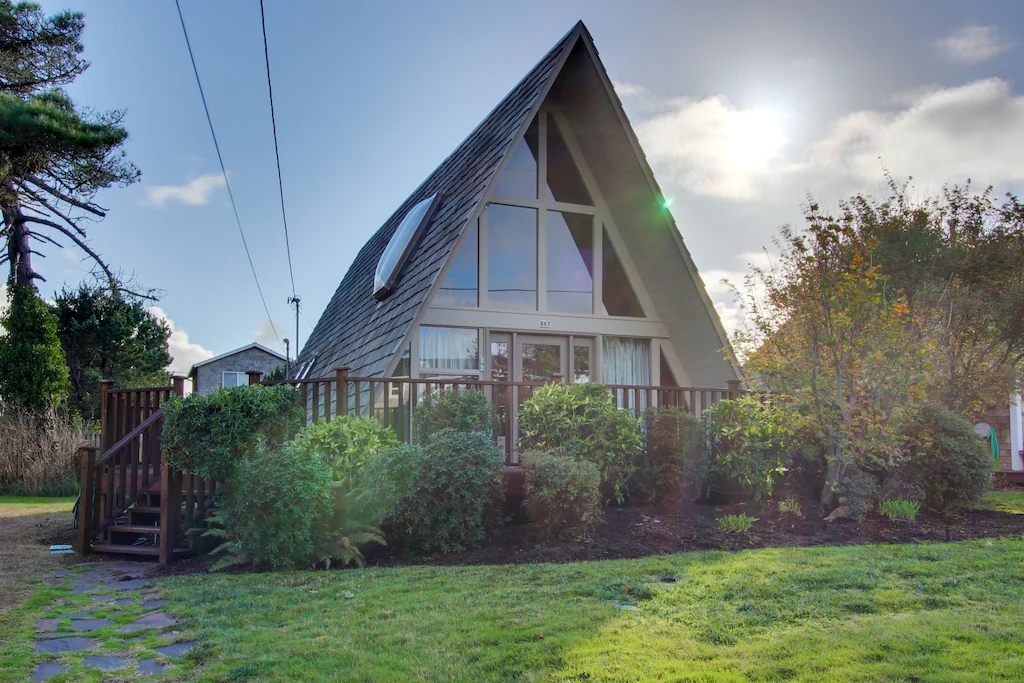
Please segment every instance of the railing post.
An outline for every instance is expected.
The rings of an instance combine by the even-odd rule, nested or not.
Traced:
[[[167,466],[166,462],[161,462],[161,496],[159,558],[159,564],[169,564],[173,558],[173,551],[180,515],[180,494],[181,484],[180,473]]]
[[[551,378],[552,382],[556,384],[561,384],[564,378],[561,373],[552,373]]]
[[[348,378],[350,369],[346,367],[336,368],[337,398],[337,409],[336,414],[340,416],[348,415]]]
[[[79,552],[84,555],[88,553],[91,543],[93,511],[94,473],[97,448],[91,445],[78,448],[81,469],[80,482],[80,496],[78,516],[78,540]]]
[[[255,370],[247,371],[249,385],[256,385],[261,382],[262,372]]]
[[[728,380],[728,388],[729,398],[734,400],[740,398],[741,390],[741,384],[740,380]]]
[[[172,375],[172,392],[175,396],[184,397],[184,387],[186,378],[182,375]]]
[[[111,440],[113,425],[113,416],[109,404],[109,391],[113,389],[115,382],[110,379],[100,380],[101,390],[101,404],[100,408],[101,428],[101,439],[100,448],[101,452],[106,452],[113,444]]]

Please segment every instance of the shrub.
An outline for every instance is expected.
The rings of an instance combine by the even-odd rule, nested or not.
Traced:
[[[272,444],[279,444],[294,437],[301,425],[305,413],[297,389],[284,385],[264,386],[255,385],[217,390],[203,397],[197,394],[184,398],[173,397],[165,405],[166,415],[162,434],[165,458],[168,465],[210,479],[228,479],[237,461],[263,438]]]
[[[242,457],[229,476],[225,495],[214,521],[221,527],[209,533],[226,540],[218,550],[229,553],[214,568],[247,561],[274,568],[309,567],[324,559],[324,547],[328,540],[327,518],[329,514],[331,468],[322,458],[311,458],[295,444],[277,445],[262,443]]]
[[[881,496],[881,490],[878,477],[871,473],[851,465],[847,468],[846,473],[840,485],[840,502],[846,500],[847,510],[847,517],[860,521],[868,511],[872,509]]]
[[[346,415],[336,417],[328,421],[320,421],[306,428],[302,433],[300,443],[302,449],[311,454],[321,455],[332,468],[335,482],[344,482],[354,488],[358,486],[369,459],[384,449],[398,444],[398,438],[393,430],[371,417]]]
[[[554,453],[530,451],[521,454],[521,462],[525,472],[526,486],[526,507],[532,521],[538,526],[545,537],[566,538],[588,538],[601,517],[600,471],[593,463]]]
[[[911,521],[915,519],[920,510],[920,504],[915,502],[904,499],[882,499],[879,503],[879,513],[891,520],[906,521]]]
[[[79,487],[79,471],[78,448],[89,442],[86,430],[77,420],[62,412],[51,410],[40,412],[6,406],[0,417],[0,493],[12,495],[75,495]]]
[[[404,444],[385,449],[370,459],[365,476],[368,487],[368,505],[396,532],[401,534],[413,549],[448,552],[477,546],[483,541],[489,521],[496,518],[504,494],[503,477],[505,457],[489,434],[482,432],[467,432],[446,428],[434,433],[427,444]]]
[[[607,486],[611,496],[621,503],[624,497],[627,482],[633,471],[635,459],[642,447],[640,420],[617,408],[606,388],[597,383],[567,384],[556,383],[539,387],[523,405],[518,415],[521,451],[538,450],[556,452],[593,463],[599,468],[603,485]]]
[[[422,445],[427,444],[431,435],[443,429],[454,429],[464,432],[485,432],[495,439],[500,425],[497,413],[482,391],[474,390],[463,391],[445,390],[432,392],[424,396],[417,407],[414,417],[414,433],[416,442]]]
[[[794,498],[788,498],[780,501],[779,500],[778,507],[780,514],[784,514],[788,513],[793,514],[799,517],[804,517],[798,501]]]
[[[923,490],[925,506],[933,510],[945,512],[977,502],[992,485],[992,464],[990,452],[968,421],[941,406],[926,405],[906,420],[901,429],[901,436],[906,456],[902,476],[918,485]]]
[[[749,517],[744,513],[739,515],[726,515],[719,519],[719,526],[722,531],[727,534],[746,534],[758,518]]]
[[[754,501],[761,501],[770,496],[775,483],[786,470],[791,458],[792,434],[789,416],[782,406],[771,400],[747,396],[737,399],[719,401],[703,412],[701,419],[703,436],[703,446],[697,466],[698,476],[706,496],[721,485],[723,478],[731,479],[750,495]]]
[[[0,398],[4,403],[32,410],[44,410],[58,406],[67,398],[70,388],[68,364],[57,331],[57,318],[51,307],[38,296],[34,287],[24,286],[12,286],[9,291],[9,306],[0,321],[5,333],[0,338]]]
[[[675,407],[657,407],[646,410],[644,417],[644,446],[635,460],[635,468],[628,487],[630,496],[640,502],[663,502],[673,500],[677,494],[682,483],[687,461],[696,443],[699,432],[699,420],[688,411]]]

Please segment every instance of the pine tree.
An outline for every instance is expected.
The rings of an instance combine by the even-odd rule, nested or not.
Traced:
[[[10,306],[2,320],[5,333],[0,339],[0,397],[5,403],[33,410],[40,410],[55,406],[66,400],[69,390],[68,367],[57,333],[56,318],[49,306],[39,298],[33,287],[15,286],[10,288]]]

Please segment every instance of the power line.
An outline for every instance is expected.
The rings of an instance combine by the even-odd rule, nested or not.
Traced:
[[[194,72],[201,98],[223,177],[238,229],[260,298],[275,336],[279,345],[283,350],[283,345],[278,334],[264,297],[247,243],[241,223],[236,203],[234,199],[223,159],[215,133],[212,121],[187,32],[179,0],[175,0],[189,55]]]
[[[286,246],[286,251],[292,290],[292,298],[295,299],[295,285],[290,248],[290,244],[284,197],[282,175],[275,115],[271,76],[267,35],[263,0],[260,0],[261,20],[264,46],[268,88],[277,172],[279,184],[279,191]]]

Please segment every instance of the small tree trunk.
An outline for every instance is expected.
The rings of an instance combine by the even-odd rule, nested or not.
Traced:
[[[32,269],[28,230],[26,226],[18,198],[12,183],[8,181],[5,185],[5,192],[10,198],[3,202],[2,209],[3,216],[8,235],[7,254],[10,266],[10,276],[9,280],[18,286],[33,286],[37,276]]]

